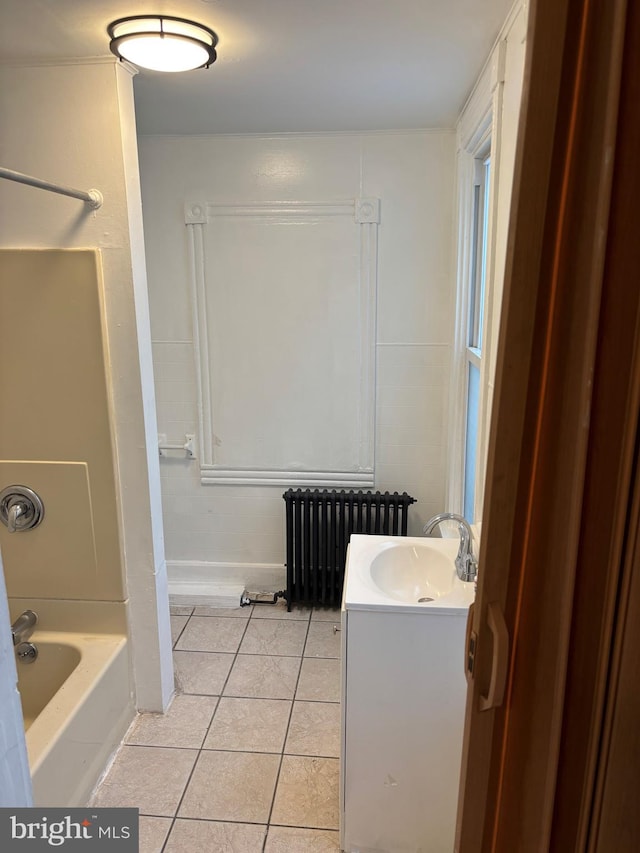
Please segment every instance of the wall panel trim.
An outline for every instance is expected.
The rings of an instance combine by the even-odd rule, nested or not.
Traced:
[[[191,260],[191,287],[201,465],[201,484],[307,486],[367,488],[374,485],[375,421],[375,365],[377,265],[377,230],[380,219],[380,200],[376,198],[358,198],[334,201],[282,201],[222,203],[193,199],[184,204],[184,220],[188,231]],[[223,464],[216,452],[216,408],[212,389],[215,376],[212,367],[212,330],[209,326],[212,292],[208,285],[215,272],[215,260],[207,250],[207,229],[221,219],[243,219],[273,225],[298,225],[306,227],[334,218],[358,227],[357,302],[357,314],[354,318],[353,335],[358,338],[359,388],[353,390],[358,397],[355,431],[357,451],[351,463],[335,471],[329,459],[327,466],[309,470],[293,461],[290,470],[287,461],[275,466],[257,464],[257,455],[243,466]]]

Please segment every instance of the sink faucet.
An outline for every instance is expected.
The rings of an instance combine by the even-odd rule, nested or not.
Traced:
[[[13,644],[15,647],[28,640],[31,635],[34,631],[38,618],[36,613],[31,610],[25,610],[16,620],[11,627]]]
[[[477,572],[477,561],[473,554],[472,547],[472,532],[469,524],[464,517],[455,513],[444,512],[434,516],[426,523],[423,529],[423,535],[429,535],[442,521],[451,520],[457,522],[460,539],[460,545],[455,561],[455,565],[458,577],[465,582],[470,582],[475,580]]]

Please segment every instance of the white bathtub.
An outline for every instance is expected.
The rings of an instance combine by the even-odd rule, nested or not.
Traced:
[[[34,805],[43,806],[81,806],[85,804],[98,778],[134,716],[130,684],[130,672],[127,639],[125,633],[86,631],[87,614],[83,612],[78,632],[51,630],[51,614],[39,621],[47,630],[36,630],[29,640],[38,647],[38,658],[30,664],[17,660],[18,684],[22,703],[28,755],[33,784]],[[32,609],[41,614],[36,603],[31,602]]]

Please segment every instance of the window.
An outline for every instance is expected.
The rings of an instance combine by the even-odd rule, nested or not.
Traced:
[[[465,373],[464,390],[464,409],[465,413],[463,459],[463,514],[469,522],[475,521],[475,509],[480,397],[480,382],[482,351],[482,340],[486,286],[489,182],[490,176],[490,155],[487,150],[474,160],[473,185],[473,196],[470,221],[470,257],[468,286],[466,341],[464,356]]]

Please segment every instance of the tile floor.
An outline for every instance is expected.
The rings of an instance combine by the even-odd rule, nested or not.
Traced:
[[[167,715],[142,714],[134,721],[113,764],[91,800],[94,806],[132,806],[140,809],[140,853],[335,853],[338,849],[338,817],[340,698],[340,636],[332,628],[340,619],[338,610],[298,609],[289,614],[282,603],[233,609],[171,607],[177,693]]]

